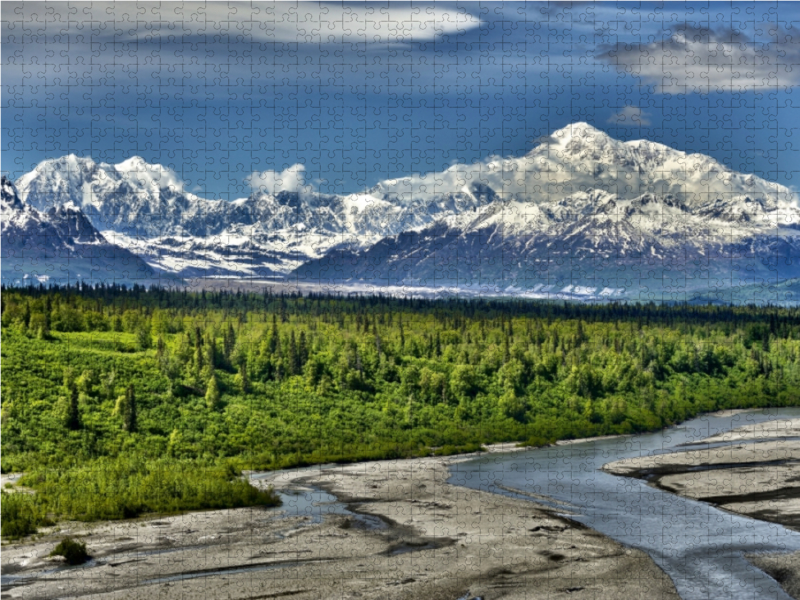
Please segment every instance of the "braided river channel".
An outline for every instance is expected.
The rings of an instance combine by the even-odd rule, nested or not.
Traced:
[[[743,412],[731,415],[705,415],[657,433],[593,440],[514,453],[488,455],[452,465],[449,483],[526,499],[550,506],[553,510],[627,545],[646,551],[672,579],[683,600],[790,599],[778,583],[746,560],[745,554],[788,552],[800,549],[800,533],[779,525],[729,513],[704,502],[687,499],[649,486],[646,481],[612,475],[600,470],[604,464],[622,459],[685,450],[682,446],[739,427],[770,420],[800,417],[800,407]],[[710,446],[696,445],[690,449],[701,449]]]

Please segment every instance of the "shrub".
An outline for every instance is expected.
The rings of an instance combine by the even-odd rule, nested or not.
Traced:
[[[138,455],[103,458],[70,468],[33,470],[20,481],[36,490],[38,497],[49,506],[58,507],[58,517],[86,521],[133,518],[147,513],[174,514],[186,511],[254,506],[280,506],[280,499],[274,491],[258,489],[239,477],[239,473],[229,464],[213,464],[202,465],[195,461],[168,458],[148,459]]]
[[[548,446],[554,443],[556,440],[551,437],[533,436],[529,438],[529,439],[522,443],[518,444],[518,447],[541,447]]]
[[[467,444],[457,445],[447,444],[434,450],[433,453],[436,456],[448,456],[458,454],[484,451],[483,446],[479,443],[469,443]]]
[[[37,532],[37,525],[44,524],[44,519],[32,495],[23,493],[8,493],[4,491],[0,496],[0,510],[2,521],[1,533],[3,538],[12,539],[18,539]]]
[[[89,558],[85,543],[79,542],[71,538],[67,537],[62,539],[50,554],[50,556],[63,556],[66,560],[67,564],[72,565],[77,565],[85,563]]]

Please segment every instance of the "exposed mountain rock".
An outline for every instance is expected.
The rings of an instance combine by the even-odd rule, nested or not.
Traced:
[[[171,276],[163,277],[139,257],[127,250],[108,242],[90,222],[80,209],[70,202],[41,211],[21,201],[13,184],[3,176],[0,188],[0,234],[2,242],[2,278],[4,283],[25,285],[39,283],[75,283],[80,280],[89,283],[138,283],[147,285],[152,283],[173,284],[177,281]]]
[[[342,195],[282,191],[274,194],[261,191],[232,202],[202,199],[186,191],[173,171],[135,157],[114,166],[72,156],[44,162],[18,180],[22,200],[43,211],[72,202],[109,239],[144,257],[151,265],[185,276],[284,277],[341,282],[434,286],[469,286],[510,292],[535,289],[573,294],[575,289],[605,296],[641,297],[751,284],[800,276],[800,213],[795,195],[787,187],[733,171],[708,156],[686,153],[646,140],[622,142],[583,122],[554,132],[522,158],[492,158],[473,164],[456,164],[444,171],[383,181],[362,193]]]

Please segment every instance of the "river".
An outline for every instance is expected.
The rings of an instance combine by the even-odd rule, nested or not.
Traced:
[[[600,470],[603,464],[626,458],[683,450],[680,445],[749,424],[782,418],[800,418],[800,408],[756,410],[727,416],[706,415],[656,433],[590,441],[505,454],[493,454],[452,465],[449,483],[527,499],[548,505],[555,510],[624,544],[647,552],[672,579],[684,600],[753,600],[790,598],[774,580],[745,559],[744,553],[800,551],[800,533],[779,525],[732,514],[703,502],[686,499],[648,486],[645,481],[608,474]]]

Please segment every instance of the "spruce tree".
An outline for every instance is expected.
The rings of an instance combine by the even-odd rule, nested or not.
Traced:
[[[126,403],[125,412],[123,416],[123,426],[127,432],[132,433],[137,430],[137,412],[135,392],[133,384],[130,384],[126,390]]]
[[[299,338],[298,351],[298,361],[299,367],[298,371],[301,371],[308,359],[309,354],[305,332],[301,331]]]
[[[152,344],[151,335],[149,329],[143,326],[138,328],[136,332],[136,338],[137,346],[140,351],[146,350],[150,348]]]
[[[269,342],[268,349],[270,353],[275,353],[276,349],[277,351],[279,341],[278,334],[277,318],[274,313],[272,316],[272,324]]]
[[[296,344],[294,331],[292,330],[290,335],[289,348],[289,365],[290,373],[294,375],[298,374],[300,370],[299,367],[299,362]]]
[[[137,414],[135,392],[132,384],[126,388],[124,393],[118,398],[116,403],[115,412],[121,419],[124,431],[131,433],[135,432],[137,428]]]
[[[209,336],[206,345],[206,353],[205,364],[212,368],[216,368],[216,342],[213,336]]]
[[[80,429],[81,425],[79,409],[79,393],[77,387],[74,383],[71,383],[68,393],[67,400],[66,426],[71,430],[76,430]]]
[[[248,376],[247,369],[245,361],[242,361],[239,365],[238,373],[235,378],[235,382],[239,387],[241,391],[245,394],[249,393],[250,389],[250,384]]]
[[[101,396],[105,399],[109,400],[113,398],[115,390],[116,372],[113,370],[103,378],[101,382]]]
[[[226,362],[230,363],[231,356],[233,352],[235,345],[236,340],[235,336],[235,332],[231,323],[229,323],[224,337],[223,346],[223,351],[224,357]]]
[[[220,394],[216,377],[214,374],[209,381],[206,392],[205,398],[207,406],[211,411],[215,409],[220,398]]]

